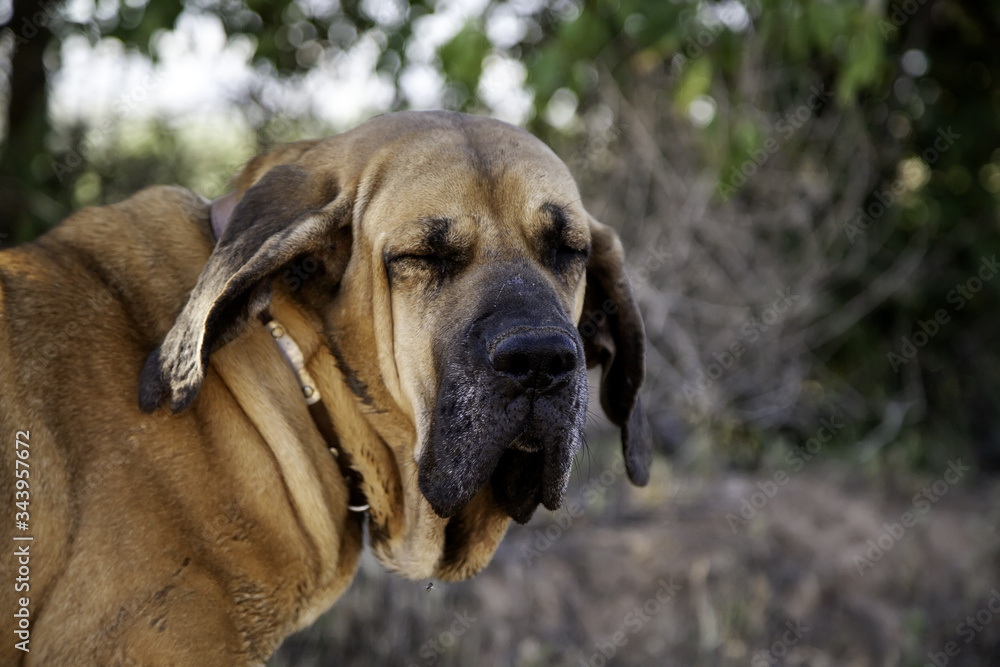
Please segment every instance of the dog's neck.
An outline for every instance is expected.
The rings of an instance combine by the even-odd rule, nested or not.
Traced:
[[[315,381],[306,369],[304,356],[300,347],[284,325],[272,317],[269,311],[265,311],[260,317],[261,322],[267,327],[279,350],[295,375],[315,426],[324,439],[331,453],[336,460],[349,490],[350,496],[348,509],[353,512],[366,512],[370,507],[362,490],[361,475],[353,466],[351,454],[341,449],[339,437],[332,423],[329,411]],[[210,210],[211,231],[217,244],[226,228],[233,210],[238,202],[237,194],[233,192],[222,196],[212,202]]]
[[[267,314],[261,318],[296,377],[315,426],[324,439],[329,450],[336,460],[349,490],[350,497],[348,509],[353,512],[366,512],[371,506],[366,502],[361,483],[361,475],[352,464],[352,455],[341,448],[339,437],[334,427],[327,407],[314,380],[305,367],[305,361],[301,349],[282,324]]]
[[[304,310],[278,286],[271,307],[275,318],[299,344],[307,373],[324,399],[331,415],[335,415],[338,446],[359,474],[359,487],[366,500],[372,546],[376,555],[387,568],[413,578],[427,578],[436,574],[444,545],[447,520],[438,518],[415,486],[416,474],[412,467],[412,429],[400,429],[400,420],[386,411],[375,411],[352,391],[325,341],[320,322]]]

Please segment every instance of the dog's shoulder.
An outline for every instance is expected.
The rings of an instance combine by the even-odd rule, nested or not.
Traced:
[[[124,308],[137,327],[155,337],[167,330],[193,286],[213,247],[209,218],[209,201],[186,189],[173,186],[153,186],[117,203],[81,209],[35,241],[0,253],[0,277],[9,307],[35,302],[87,308],[97,311],[107,309],[94,307],[113,302]]]

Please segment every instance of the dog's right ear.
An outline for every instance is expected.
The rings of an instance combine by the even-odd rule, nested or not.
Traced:
[[[277,273],[295,260],[309,254],[325,251],[351,231],[351,198],[330,175],[295,164],[282,164],[267,171],[249,187],[222,222],[224,229],[182,311],[160,346],[148,356],[140,378],[139,404],[143,412],[152,412],[167,398],[174,413],[185,409],[199,392],[211,351],[240,334],[251,320],[267,308],[271,299],[270,283]],[[346,267],[333,267],[337,281]],[[337,252],[345,261],[349,253]]]

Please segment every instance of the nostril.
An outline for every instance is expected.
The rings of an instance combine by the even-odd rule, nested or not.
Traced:
[[[577,362],[577,356],[575,347],[566,349],[556,354],[553,358],[553,362],[550,368],[550,372],[556,372],[565,373],[575,369]]]
[[[567,335],[558,331],[542,330],[528,330],[507,336],[496,345],[490,355],[493,367],[498,372],[514,379],[527,388],[542,390],[549,387],[577,368],[579,358],[576,343]]]
[[[532,361],[530,355],[519,350],[510,350],[495,356],[493,362],[494,368],[499,372],[515,376],[522,376],[527,375],[531,372],[532,366]]]

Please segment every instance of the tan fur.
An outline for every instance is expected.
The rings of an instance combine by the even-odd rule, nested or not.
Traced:
[[[34,243],[0,253],[0,492],[11,515],[15,504],[15,432],[30,431],[30,531],[16,531],[10,515],[0,530],[3,628],[0,664],[53,665],[175,664],[262,664],[286,636],[316,619],[350,584],[362,546],[361,516],[348,511],[348,485],[307,409],[292,370],[255,315],[266,308],[300,346],[345,451],[361,476],[373,551],[386,567],[410,578],[466,579],[488,563],[510,523],[486,484],[454,517],[442,518],[431,508],[417,484],[417,468],[437,390],[430,352],[434,334],[470,308],[472,294],[494,294],[480,269],[501,262],[532,262],[545,221],[537,211],[554,197],[566,207],[577,242],[607,246],[586,269],[608,273],[603,290],[632,307],[617,238],[583,211],[575,185],[559,159],[529,135],[512,127],[450,114],[398,114],[323,141],[298,142],[253,159],[233,181],[234,190],[216,217],[248,220],[256,211],[235,204],[253,196],[275,216],[290,216],[242,260],[227,256],[246,233],[233,229],[214,242],[209,203],[182,188],[152,187],[119,204],[80,211]],[[437,216],[454,218],[454,233],[469,241],[470,267],[462,282],[430,306],[421,279],[404,276],[391,286],[384,254],[413,244],[412,221]],[[243,278],[264,281],[243,298],[243,317],[213,343],[204,331]],[[544,278],[575,323],[590,296],[582,272],[565,283]],[[292,288],[282,270],[305,252],[317,258],[329,283]],[[13,591],[13,536],[30,534],[30,591]],[[12,614],[20,597],[30,598],[30,654],[14,649]],[[470,151],[508,156],[488,181],[470,179],[464,162]],[[601,351],[607,374],[614,358],[615,336],[601,334],[585,344]],[[206,366],[199,351],[214,346]],[[641,327],[629,328],[641,345]],[[164,399],[177,413],[158,407]]]
[[[201,402],[183,415],[143,415],[136,404],[137,368],[157,338],[166,333],[213,245],[206,228],[208,205],[189,193],[174,188],[153,188],[117,206],[82,211],[34,244],[0,254],[4,306],[0,326],[0,385],[2,412],[4,498],[13,508],[13,435],[19,430],[30,431],[30,566],[31,652],[24,655],[6,640],[0,647],[3,665],[25,656],[28,664],[138,664],[170,657],[178,664],[235,664],[264,661],[285,635],[312,620],[316,597],[330,603],[349,583],[360,548],[360,532],[347,515],[345,484],[302,404],[294,378],[263,328],[215,355]],[[3,550],[4,574],[17,571],[9,549]],[[7,609],[15,609],[11,585],[2,596]],[[3,530],[11,545],[11,521]]]

